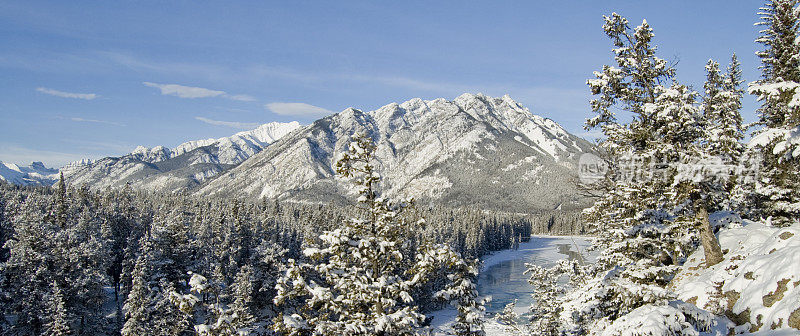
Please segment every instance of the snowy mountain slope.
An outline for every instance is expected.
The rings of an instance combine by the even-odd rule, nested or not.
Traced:
[[[535,115],[507,96],[494,98],[479,94],[464,94],[451,101],[440,99],[426,101],[416,98],[400,104],[393,103],[367,113],[351,108],[317,121],[283,138],[235,168],[210,180],[196,192],[201,195],[238,196],[253,198],[286,198],[303,201],[343,200],[353,195],[347,183],[336,178],[333,167],[355,132],[367,132],[377,143],[376,159],[384,180],[382,188],[387,196],[408,196],[445,205],[465,205],[527,212],[537,209],[549,209],[560,205],[575,206],[582,202],[570,180],[576,175],[576,163],[581,153],[592,151],[591,144],[567,132],[552,120]]]
[[[119,157],[109,157],[94,161],[74,162],[61,169],[69,183],[79,185],[87,185],[93,188],[119,187],[129,184],[136,188],[163,191],[176,191],[189,189],[198,185],[208,178],[233,167],[255,154],[276,140],[300,127],[298,122],[282,123],[273,122],[261,126],[253,130],[238,133],[229,137],[192,141],[181,144],[172,149],[161,146],[150,148],[139,146],[132,153]]]
[[[11,163],[5,163],[0,160],[0,180],[2,180],[12,184],[23,185],[51,185],[60,178],[58,169],[46,168],[42,162],[34,162],[28,166],[21,166]]]

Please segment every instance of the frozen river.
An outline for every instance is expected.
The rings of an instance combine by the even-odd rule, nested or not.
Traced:
[[[518,249],[499,251],[483,258],[483,265],[478,280],[478,291],[482,297],[491,296],[491,301],[486,304],[487,317],[493,316],[508,304],[516,299],[516,312],[521,315],[527,312],[534,301],[531,296],[533,289],[527,282],[528,277],[524,273],[526,269],[525,264],[531,263],[543,266],[549,266],[560,260],[569,259],[580,260],[587,257],[587,262],[593,262],[592,258],[587,256],[586,250],[590,243],[589,238],[564,236],[532,236],[529,241],[521,243]],[[454,310],[434,312],[434,326],[446,329],[444,325],[448,324],[448,320],[452,320],[455,314]],[[487,331],[493,327],[487,325]]]
[[[524,274],[526,269],[525,264],[531,263],[543,266],[549,266],[562,259],[582,260],[590,241],[583,237],[532,236],[530,241],[521,243],[519,249],[499,251],[484,259],[484,265],[478,280],[478,290],[481,296],[491,296],[492,300],[486,306],[488,315],[492,315],[501,310],[509,303],[517,299],[517,310],[521,313],[527,310],[533,302],[531,295],[533,289],[527,282],[528,276]]]

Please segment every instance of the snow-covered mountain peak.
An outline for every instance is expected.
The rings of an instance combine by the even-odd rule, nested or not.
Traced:
[[[60,168],[63,170],[71,168],[75,168],[83,166],[90,165],[94,162],[92,159],[85,158],[83,159],[67,163],[64,167]]]
[[[47,169],[43,163],[39,161],[35,161],[31,163],[30,167],[34,169],[40,170]]]
[[[148,148],[143,146],[138,146],[129,154],[136,157],[140,160],[153,163],[163,161],[172,157],[172,152],[170,149],[163,146],[157,146],[152,148]]]
[[[74,162],[61,169],[64,174],[71,183],[88,185],[94,188],[104,188],[110,186],[122,186],[129,183],[135,187],[153,190],[172,191],[183,190],[196,185],[248,159],[282,137],[301,127],[298,122],[281,123],[274,122],[261,125],[256,129],[237,133],[228,137],[190,141],[181,144],[172,149],[162,146],[150,148],[139,146],[130,153],[119,157],[109,157],[94,161]]]
[[[221,162],[227,164],[236,164],[259,151],[264,147],[277,140],[294,130],[302,126],[299,122],[294,121],[289,123],[272,122],[262,125],[255,129],[247,131],[240,132],[228,137],[216,138],[212,138],[190,141],[181,144],[172,149],[162,146],[157,146],[150,148],[139,145],[129,154],[140,160],[152,163],[159,162],[179,156],[201,147],[210,146],[214,145],[223,149],[221,157]],[[241,156],[241,151],[247,152]]]
[[[480,121],[482,125],[487,126],[501,132],[517,133],[521,135],[519,141],[557,160],[581,151],[577,143],[567,131],[550,119],[534,114],[508,95],[500,97],[492,97],[479,93],[465,93],[450,101],[442,98],[427,100],[416,98],[400,103],[392,103],[366,113],[374,119],[375,125],[382,133],[393,132],[404,127],[418,130],[425,129],[429,125],[434,125],[446,120],[459,120],[465,117]],[[342,119],[349,120],[346,110],[342,115]],[[471,137],[470,144],[479,138]]]
[[[499,199],[510,198],[519,209],[530,207],[553,207],[560,203],[575,201],[568,187],[563,186],[571,175],[580,154],[593,150],[591,144],[568,133],[550,120],[535,115],[508,96],[498,97],[467,93],[450,100],[442,98],[427,100],[417,98],[388,104],[367,112],[351,108],[319,120],[295,132],[236,167],[203,185],[196,193],[203,195],[212,195],[291,198],[306,201],[328,201],[348,196],[351,192],[335,175],[334,164],[345,150],[354,132],[367,131],[376,144],[375,160],[384,179],[382,188],[386,195],[413,196],[455,204],[474,204],[478,198],[484,204],[499,204]],[[501,193],[508,188],[537,190],[535,200],[520,199]]]
[[[59,171],[56,169],[47,168],[42,162],[34,162],[27,166],[22,166],[12,163],[5,163],[0,160],[0,180],[19,185],[50,185],[59,179]]]
[[[242,138],[250,136],[264,143],[271,143],[279,139],[290,132],[302,126],[299,122],[295,121],[286,123],[272,122],[264,124],[253,130],[240,132],[230,138],[237,137]]]

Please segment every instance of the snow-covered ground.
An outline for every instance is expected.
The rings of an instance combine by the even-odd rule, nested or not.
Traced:
[[[590,238],[573,236],[532,236],[530,241],[521,243],[518,249],[498,251],[483,258],[483,264],[478,281],[478,290],[480,295],[484,297],[491,297],[491,301],[486,304],[487,312],[487,321],[485,328],[487,335],[513,335],[514,330],[507,326],[498,323],[491,318],[509,303],[517,299],[516,312],[521,315],[527,313],[534,301],[531,295],[533,288],[527,283],[528,277],[524,274],[526,262],[541,265],[550,265],[559,260],[570,258],[586,258],[585,262],[592,262],[594,257],[587,255],[586,249],[590,244]],[[434,317],[433,324],[435,335],[450,335],[450,326],[456,315],[456,311],[451,308],[427,314]]]
[[[772,335],[783,331],[771,330],[784,328],[788,334],[798,335],[797,329],[787,329],[800,327],[800,252],[800,223],[780,229],[764,223],[744,221],[740,224],[734,222],[719,233],[719,240],[724,253],[724,261],[710,267],[705,266],[702,247],[689,257],[680,274],[673,282],[673,289],[680,299],[695,304],[699,307],[712,310],[726,309],[737,324],[749,323],[750,330]]]

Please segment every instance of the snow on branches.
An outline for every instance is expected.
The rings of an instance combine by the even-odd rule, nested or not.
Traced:
[[[477,294],[474,283],[477,273],[474,263],[465,262],[460,254],[447,246],[412,241],[404,234],[417,229],[425,221],[414,218],[407,210],[413,200],[404,200],[396,203],[380,196],[379,188],[380,176],[373,164],[374,145],[371,138],[361,134],[355,134],[348,150],[336,164],[337,173],[342,177],[351,179],[358,188],[358,202],[364,211],[363,216],[347,220],[335,229],[324,232],[303,250],[304,260],[290,260],[286,271],[278,280],[275,304],[285,309],[276,319],[275,330],[290,335],[310,334],[317,335],[418,335],[426,333],[425,320],[415,298],[433,275],[445,270],[447,274],[447,285],[434,296],[457,304],[459,316],[454,327],[460,335],[481,335],[482,305],[476,300]],[[409,255],[403,251],[417,251]]]

